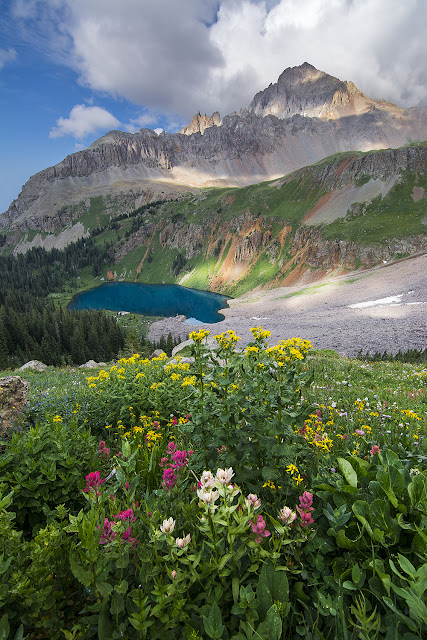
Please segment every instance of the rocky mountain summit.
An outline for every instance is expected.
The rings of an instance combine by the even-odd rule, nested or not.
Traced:
[[[98,196],[126,203],[129,210],[153,199],[168,199],[209,186],[243,186],[280,177],[337,152],[355,150],[363,151],[402,146],[409,140],[423,140],[427,138],[427,108],[402,109],[382,101],[375,101],[365,96],[350,82],[343,82],[306,63],[300,66],[284,70],[276,83],[256,95],[248,107],[221,119],[218,111],[209,117],[197,113],[190,124],[179,133],[156,133],[146,128],[134,134],[114,130],[96,141],[88,148],[66,157],[62,162],[31,177],[5,214],[0,217],[0,227],[22,231],[31,230],[50,232],[63,227],[63,221],[57,226],[66,206],[75,206],[75,218],[86,211],[91,198]],[[73,222],[68,216],[67,224]]]

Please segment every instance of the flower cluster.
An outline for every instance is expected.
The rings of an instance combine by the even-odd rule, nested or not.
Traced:
[[[200,329],[198,332],[194,331],[189,334],[189,338],[192,340],[197,343],[201,343],[204,339],[210,335],[210,331],[208,330]]]
[[[296,507],[300,517],[301,521],[301,527],[306,527],[314,522],[311,513],[313,510],[313,495],[309,492],[305,491],[302,496],[299,497],[300,505]]]
[[[214,336],[215,340],[218,342],[219,347],[225,351],[230,352],[234,350],[234,345],[241,339],[233,330],[229,330],[221,334]]]
[[[272,534],[266,529],[266,524],[262,516],[263,515],[257,515],[254,521],[249,521],[252,530],[255,535],[255,542],[260,543],[264,537],[268,537]]]
[[[204,504],[208,510],[214,510],[218,507],[214,504],[219,497],[220,496],[224,498],[229,497],[233,497],[240,493],[240,489],[233,484],[231,484],[231,480],[234,475],[233,469],[231,467],[227,469],[218,468],[215,477],[210,470],[203,471],[200,481],[198,483],[198,487],[197,494],[201,504]]]
[[[159,465],[164,469],[163,473],[162,484],[163,488],[169,493],[173,489],[177,482],[179,470],[183,467],[187,467],[190,458],[193,453],[193,450],[179,450],[175,442],[171,441],[168,445],[167,452],[169,457],[163,457]]]
[[[117,523],[108,520],[106,516],[104,523],[99,542],[99,544],[103,545],[108,544],[114,541],[117,536],[117,532],[113,529],[116,527]],[[131,529],[129,525],[126,530],[124,530],[122,534],[121,539],[122,544],[130,544],[135,547],[139,542],[131,535]],[[127,520],[131,522],[137,519],[134,517],[130,518],[125,518],[121,517],[120,520]],[[125,512],[120,512],[121,514],[131,512],[133,517],[133,511],[134,510],[130,509]],[[120,516],[113,516],[113,518],[117,518]],[[101,528],[99,524],[98,529]]]
[[[279,517],[286,525],[291,525],[297,517],[297,516],[296,512],[292,511],[289,507],[286,506],[281,509],[280,508]]]
[[[86,479],[86,486],[83,490],[84,493],[94,494],[96,498],[102,494],[100,490],[101,485],[106,481],[100,478],[100,471],[95,471],[97,472],[92,472],[87,475],[85,479]]]
[[[110,454],[110,449],[106,447],[106,445],[105,441],[100,441],[98,448],[98,455],[101,457],[108,457]]]

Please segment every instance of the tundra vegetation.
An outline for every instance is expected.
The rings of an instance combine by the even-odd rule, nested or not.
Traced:
[[[14,639],[177,639],[272,640],[301,638],[316,640],[420,640],[427,635],[427,535],[426,367],[422,364],[349,360],[330,352],[314,352],[309,342],[295,337],[269,346],[269,332],[254,326],[250,344],[239,350],[239,338],[232,330],[215,337],[215,347],[206,347],[207,330],[192,333],[194,363],[162,356],[149,360],[136,353],[89,375],[65,368],[23,373],[31,382],[31,397],[21,422],[3,435],[0,468],[0,637]]]

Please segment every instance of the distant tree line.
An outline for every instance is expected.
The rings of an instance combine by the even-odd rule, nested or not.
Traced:
[[[48,365],[81,364],[88,360],[107,361],[116,358],[125,347],[125,333],[116,320],[102,311],[70,311],[56,307],[53,301],[47,299],[49,294],[61,291],[66,283],[72,287],[77,287],[77,277],[83,269],[90,267],[94,278],[114,262],[114,243],[96,241],[97,237],[106,229],[118,230],[120,220],[134,217],[133,232],[143,223],[143,215],[154,213],[162,201],[157,201],[142,206],[130,213],[119,215],[103,227],[93,229],[88,237],[79,239],[61,250],[36,247],[24,253],[13,256],[0,256],[0,369],[17,367],[29,360],[36,359]],[[152,349],[159,348],[170,351],[177,342],[162,338],[161,345],[153,342]],[[5,234],[0,234],[0,246],[8,239]]]
[[[172,354],[172,349],[183,341],[181,338],[173,338],[171,333],[169,332],[166,338],[162,335],[158,341],[151,341],[147,338],[142,335],[140,339],[141,349],[147,353],[152,352],[157,349],[160,349],[166,353],[170,357]],[[183,340],[188,340],[188,335],[185,339]]]
[[[102,246],[98,246],[92,236],[72,243],[62,250],[54,249],[47,251],[43,248],[32,248],[24,254],[19,254],[15,256],[0,256],[0,270],[1,276],[0,293],[8,290],[30,292],[37,297],[45,297],[50,293],[61,290],[65,282],[76,284],[76,278],[80,271],[89,265],[94,275],[98,275],[101,271],[103,265],[109,266],[113,260],[114,251],[113,244],[106,243]]]
[[[397,362],[402,362],[414,364],[427,364],[427,348],[423,349],[410,349],[403,352],[400,350],[395,354],[388,353],[387,351],[382,352],[375,352],[372,356],[369,352],[363,353],[362,349],[357,355],[357,359],[372,362],[380,361]]]
[[[0,368],[15,368],[32,359],[39,360],[48,365],[59,366],[63,364],[82,364],[88,360],[107,361],[114,359],[125,344],[125,334],[114,318],[101,311],[70,311],[55,307],[53,302],[37,298],[28,293],[20,292],[9,292],[0,296]]]

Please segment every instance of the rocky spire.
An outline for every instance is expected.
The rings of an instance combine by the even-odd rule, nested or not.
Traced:
[[[186,135],[191,135],[194,133],[199,133],[203,134],[206,129],[213,126],[221,126],[221,121],[219,112],[214,112],[209,118],[206,114],[202,116],[199,110],[188,126],[183,127],[180,133]]]

